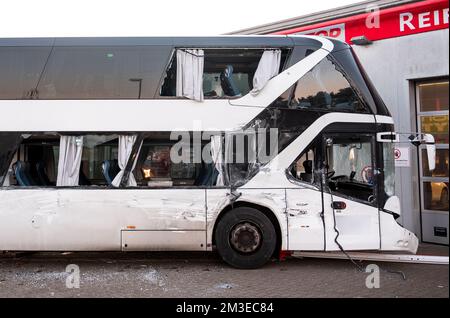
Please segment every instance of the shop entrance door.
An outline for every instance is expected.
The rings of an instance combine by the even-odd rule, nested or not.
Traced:
[[[425,146],[419,146],[419,166],[421,213],[422,241],[431,243],[448,244],[449,240],[448,233],[449,221],[449,132],[449,79],[445,79],[416,82],[417,125],[419,132],[432,134],[436,142],[436,167],[434,171],[429,171]]]

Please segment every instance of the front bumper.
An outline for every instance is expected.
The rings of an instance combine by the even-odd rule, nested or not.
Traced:
[[[394,217],[390,214],[381,212],[380,214],[381,230],[381,251],[398,251],[407,252],[412,254],[416,254],[418,249],[419,241],[416,235],[403,227],[395,221]]]

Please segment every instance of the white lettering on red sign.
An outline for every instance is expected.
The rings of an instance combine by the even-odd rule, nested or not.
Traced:
[[[418,13],[420,14],[415,15],[410,12],[399,13],[399,23],[400,31],[402,32],[410,30],[421,29],[440,25],[449,23],[449,8],[443,8],[445,9]]]
[[[329,26],[326,27],[313,29],[301,32],[294,34],[314,35],[321,36],[325,36],[335,38],[340,40],[345,41],[345,25],[343,22],[342,24],[338,24]]]

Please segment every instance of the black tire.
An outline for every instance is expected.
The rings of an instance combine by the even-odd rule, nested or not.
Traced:
[[[225,262],[234,267],[244,269],[252,269],[261,267],[271,258],[277,245],[277,241],[276,232],[274,226],[268,217],[263,213],[257,209],[246,207],[240,207],[227,212],[219,221],[216,228],[215,235],[216,248],[219,254]],[[238,243],[245,242],[243,247]],[[241,236],[236,234],[241,232]],[[247,251],[243,252],[244,248]],[[256,249],[250,251],[249,249]]]

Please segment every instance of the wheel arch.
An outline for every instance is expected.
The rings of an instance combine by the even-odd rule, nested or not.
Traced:
[[[216,218],[213,229],[212,234],[212,244],[214,247],[216,243],[215,240],[215,235],[218,224],[223,217],[230,211],[236,208],[242,207],[246,207],[253,208],[258,210],[267,216],[273,225],[275,229],[277,241],[276,246],[273,257],[278,257],[281,250],[282,244],[282,233],[280,223],[278,219],[272,209],[266,206],[246,201],[238,201],[228,205],[222,209]]]

